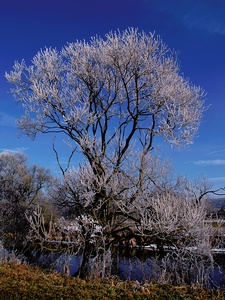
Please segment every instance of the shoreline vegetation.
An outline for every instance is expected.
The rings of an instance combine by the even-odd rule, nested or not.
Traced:
[[[196,285],[190,286],[174,286],[167,284],[150,284],[146,283],[142,284],[136,281],[122,281],[116,278],[97,280],[87,280],[65,276],[52,271],[45,271],[39,268],[16,263],[2,263],[0,266],[0,299],[25,299],[36,299],[34,300],[43,299],[58,299],[62,300],[77,299],[75,300],[84,299],[88,300],[95,299],[102,299],[106,300],[121,299],[153,299],[196,299],[200,300],[203,299],[220,300],[225,299],[224,291],[220,290],[206,290]]]

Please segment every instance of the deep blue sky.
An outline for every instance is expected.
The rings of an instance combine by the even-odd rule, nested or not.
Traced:
[[[39,135],[35,142],[31,142],[25,136],[18,138],[19,133],[15,124],[15,119],[20,117],[22,110],[15,102],[9,91],[10,87],[4,76],[5,71],[9,72],[12,68],[14,61],[25,59],[27,65],[40,48],[55,47],[59,50],[68,42],[83,39],[89,41],[90,37],[96,35],[104,36],[107,32],[118,29],[123,30],[129,27],[136,27],[147,32],[154,32],[159,35],[168,46],[178,51],[181,70],[194,84],[203,87],[207,93],[206,105],[212,105],[204,115],[198,135],[195,139],[193,145],[179,151],[164,145],[165,155],[169,155],[173,162],[176,172],[193,178],[199,175],[206,175],[215,187],[225,186],[225,32],[225,0],[116,0],[112,1],[100,0],[19,0],[2,0],[0,10],[0,151],[8,150],[13,151],[24,151],[31,163],[35,163],[50,168],[55,172],[58,171],[52,147],[52,137],[45,135]],[[65,155],[64,151],[66,146],[60,148],[60,139],[57,140],[62,160]]]

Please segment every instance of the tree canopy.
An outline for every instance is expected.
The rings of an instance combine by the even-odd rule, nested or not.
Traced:
[[[178,145],[192,142],[194,136],[198,129],[204,108],[202,99],[204,95],[202,88],[193,85],[186,79],[180,73],[176,55],[160,39],[152,34],[146,34],[131,28],[121,33],[117,32],[107,34],[105,39],[95,37],[88,43],[84,41],[77,41],[66,46],[59,52],[55,49],[49,48],[42,50],[34,57],[30,66],[26,65],[24,61],[15,63],[13,71],[6,74],[6,78],[15,86],[12,91],[17,100],[25,107],[25,114],[18,123],[22,131],[33,137],[39,132],[63,132],[73,140],[90,163],[101,169],[102,161],[107,161],[115,166],[119,166],[132,143],[136,142],[136,147],[145,153],[152,149],[154,136],[161,136],[171,143]]]
[[[1,238],[5,243],[5,241],[9,242],[9,237],[14,235],[13,241],[14,243],[24,237],[25,233],[27,233],[29,229],[25,214],[29,214],[29,210],[33,210],[35,204],[45,199],[45,193],[52,180],[52,177],[49,170],[43,168],[36,165],[28,166],[27,157],[22,153],[1,152],[0,155],[0,226]]]
[[[64,183],[56,189],[56,197],[61,205],[72,203],[76,220],[84,238],[83,274],[89,273],[86,268],[91,266],[90,262],[99,252],[106,253],[112,243],[121,242],[134,236],[139,239],[153,237],[161,241],[169,234],[171,243],[175,243],[177,234],[185,238],[187,232],[193,235],[195,244],[205,244],[205,239],[197,241],[200,235],[191,227],[186,226],[197,215],[198,224],[203,224],[205,213],[201,206],[186,200],[186,196],[180,197],[175,190],[169,186],[166,180],[169,167],[151,154],[156,137],[161,137],[171,144],[178,146],[191,143],[199,127],[204,107],[204,90],[194,85],[181,74],[176,54],[165,45],[160,38],[131,28],[121,32],[109,32],[104,39],[97,36],[92,38],[90,42],[78,41],[68,44],[60,51],[50,48],[39,51],[33,59],[31,65],[26,65],[25,61],[15,63],[14,70],[5,74],[8,81],[14,85],[11,91],[24,108],[25,114],[19,121],[19,128],[33,139],[38,132],[47,133],[63,133],[68,136],[73,149],[82,153],[86,160],[85,164],[80,164],[78,169],[63,171]],[[93,229],[95,225],[98,229],[94,245],[93,243]],[[184,214],[188,215],[186,223],[181,221]],[[167,201],[172,208],[168,210]],[[163,208],[158,204],[163,202]]]

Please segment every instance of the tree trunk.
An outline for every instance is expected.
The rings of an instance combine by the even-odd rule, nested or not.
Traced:
[[[112,264],[111,259],[111,248],[109,247],[101,246],[88,243],[85,247],[83,251],[83,257],[82,262],[78,271],[75,275],[83,279],[97,279],[107,277],[111,275],[111,268]]]

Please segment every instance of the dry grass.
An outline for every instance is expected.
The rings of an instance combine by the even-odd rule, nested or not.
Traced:
[[[45,272],[39,268],[13,263],[0,264],[0,299],[14,300],[21,299],[25,300],[38,299],[46,300],[51,299],[65,300],[69,299],[77,300],[102,299],[106,300],[121,299],[138,299],[136,300],[147,299],[158,300],[165,299],[181,299],[216,300],[225,299],[223,292],[218,290],[212,291],[202,289],[196,286],[185,286],[177,287],[170,285],[156,285],[146,284],[142,285],[137,282],[127,281],[121,281],[113,279],[98,281],[85,281],[80,279],[63,276],[54,272]]]

